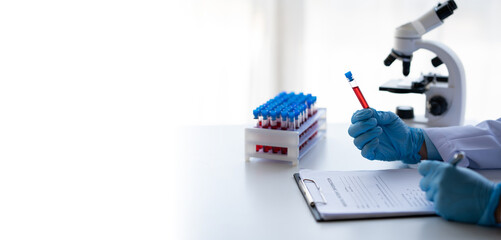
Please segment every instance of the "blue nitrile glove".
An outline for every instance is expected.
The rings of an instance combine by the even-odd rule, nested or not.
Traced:
[[[424,176],[420,183],[421,189],[426,192],[427,199],[433,202],[437,214],[448,220],[472,223],[476,223],[482,225],[496,225],[495,214],[495,209],[497,208],[501,191],[501,184],[496,184],[488,180],[479,174],[469,169],[461,167],[455,167],[450,164],[439,161],[422,161],[418,168],[419,173]]]
[[[349,135],[353,137],[355,146],[362,151],[362,156],[371,160],[384,160],[386,161],[401,160],[405,163],[411,164],[419,162],[421,158],[419,151],[424,141],[423,130],[418,128],[410,128],[395,114],[391,112],[382,112],[370,108],[359,110],[354,113],[351,120],[352,124],[348,130]]]

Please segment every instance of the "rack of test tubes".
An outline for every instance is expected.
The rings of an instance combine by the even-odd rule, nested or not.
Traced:
[[[270,159],[275,160],[288,161],[297,166],[299,160],[317,144],[317,142],[325,136],[326,126],[326,108],[316,108],[317,97],[307,94],[291,92],[290,93],[282,92],[262,105],[253,110],[253,114],[256,124],[245,129],[245,158],[247,162],[253,158]]]

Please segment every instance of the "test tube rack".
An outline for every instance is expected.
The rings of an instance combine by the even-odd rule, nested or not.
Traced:
[[[249,127],[245,128],[245,160],[249,161],[253,158],[267,159],[284,161],[288,161],[297,166],[299,160],[315,146],[319,141],[325,137],[326,127],[326,108],[319,108],[313,116],[309,117],[297,130],[281,130],[261,128],[257,126]]]

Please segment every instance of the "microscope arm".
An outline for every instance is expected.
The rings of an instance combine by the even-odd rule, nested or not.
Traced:
[[[461,125],[464,123],[464,119],[466,96],[466,91],[465,74],[463,65],[458,56],[447,46],[439,42],[419,39],[420,40],[413,41],[415,50],[421,49],[425,49],[435,53],[440,60],[444,63],[447,69],[449,76],[448,86],[444,88],[435,87],[426,92],[427,96],[427,101],[436,94],[444,96],[450,105],[447,110],[449,114],[438,116],[428,115],[427,117],[444,126],[449,125]]]

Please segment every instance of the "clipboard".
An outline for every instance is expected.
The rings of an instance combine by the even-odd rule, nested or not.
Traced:
[[[436,215],[432,202],[427,200],[424,193],[419,187],[420,176],[416,169],[397,169],[350,171],[320,171],[304,169],[293,175],[298,187],[304,198],[315,220],[319,222],[338,220],[378,218],[419,216]]]
[[[310,193],[305,184],[301,178],[299,173],[295,173],[293,176],[307,204],[314,218],[317,222],[321,222],[324,221],[316,207],[316,203],[313,199]],[[307,180],[315,182],[313,180],[309,179],[307,179]]]

